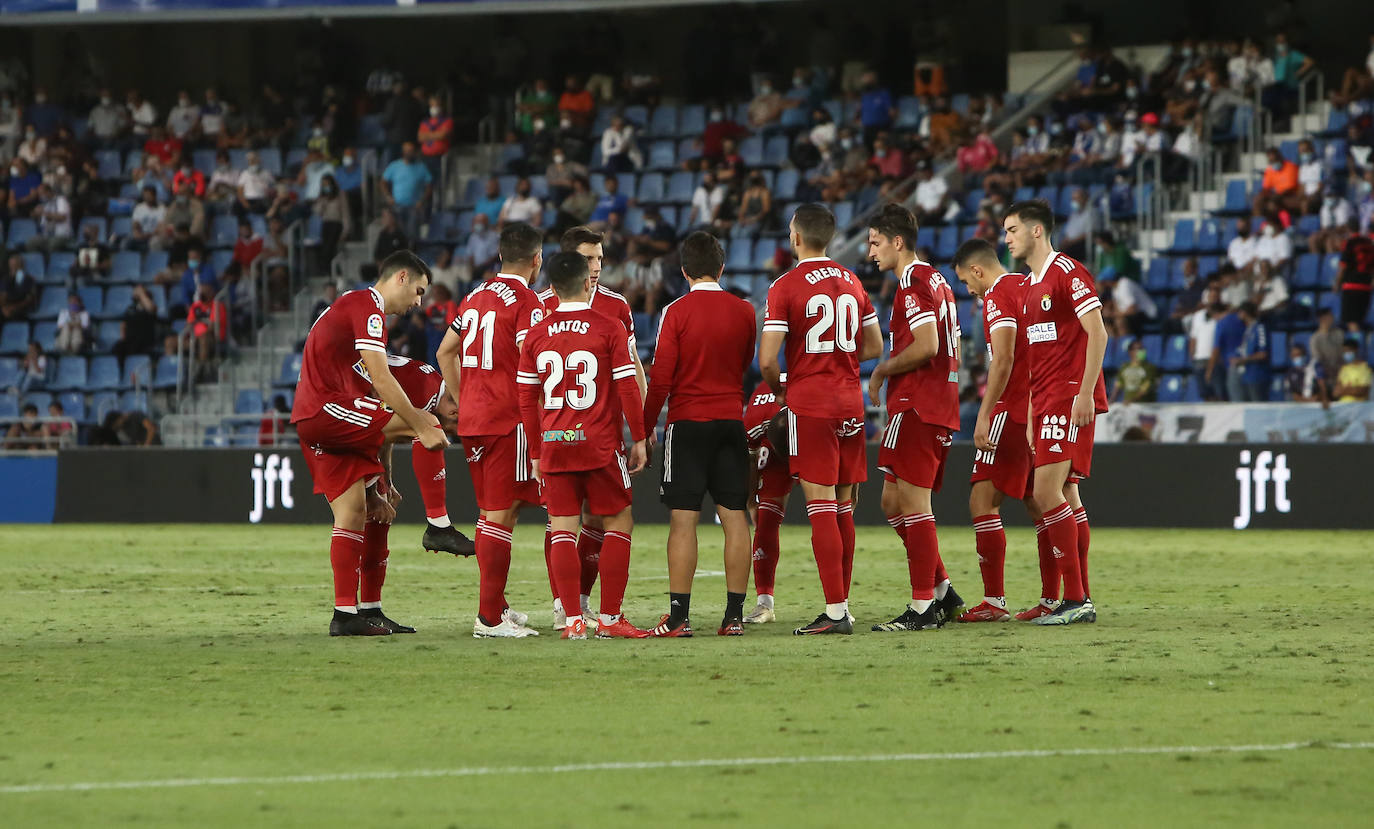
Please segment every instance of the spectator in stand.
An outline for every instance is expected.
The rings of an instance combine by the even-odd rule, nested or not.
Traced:
[[[495,224],[499,219],[501,211],[505,203],[505,199],[500,193],[500,179],[494,175],[489,177],[485,185],[484,195],[478,199],[474,207],[476,213],[486,215],[490,223]]]
[[[10,394],[21,395],[31,391],[42,389],[46,385],[48,366],[48,361],[37,342],[29,341],[25,355],[21,360],[18,384],[10,389]]]
[[[187,311],[185,334],[193,343],[205,377],[210,376],[208,371],[223,346],[227,343],[229,328],[227,308],[215,295],[215,288],[208,284],[202,284]]]
[[[240,173],[231,166],[228,152],[220,149],[216,154],[215,166],[206,187],[207,199],[217,206],[217,213],[228,209],[235,203],[239,182]]]
[[[1360,354],[1359,341],[1352,338],[1345,341],[1342,354],[1343,364],[1339,370],[1333,394],[1338,402],[1368,402],[1370,398],[1372,372],[1369,364]]]
[[[1329,98],[1333,107],[1344,108],[1358,101],[1374,98],[1374,36],[1371,36],[1371,49],[1363,65],[1347,68],[1343,75],[1340,88],[1329,91]]]
[[[701,182],[694,191],[691,201],[687,227],[696,228],[709,225],[713,222],[719,208],[725,197],[725,188],[719,184],[711,171],[707,171],[703,176]]]
[[[1285,376],[1285,387],[1289,402],[1318,402],[1326,409],[1329,405],[1329,392],[1326,381],[1326,375],[1322,364],[1314,359],[1309,360],[1304,348],[1300,343],[1294,343],[1290,349],[1289,367]]]
[[[732,236],[737,237],[757,238],[760,233],[769,229],[773,207],[771,193],[761,172],[755,171],[748,176],[745,189],[741,196],[739,213],[732,230]]]
[[[381,216],[380,230],[374,247],[373,256],[374,263],[378,265],[388,256],[397,251],[407,249],[411,246],[409,237],[400,226],[395,213],[389,209],[384,209]]]
[[[321,218],[321,231],[319,253],[321,265],[328,267],[338,252],[341,240],[349,237],[351,233],[351,212],[346,195],[341,191],[333,174],[325,174],[321,180],[319,188],[319,195],[312,205],[312,212]]]
[[[560,120],[568,120],[572,128],[585,131],[590,128],[596,107],[593,97],[575,75],[568,75],[565,79],[565,88],[557,103]]]
[[[1326,377],[1332,380],[1336,377],[1342,364],[1342,352],[1344,341],[1344,334],[1336,324],[1334,313],[1328,308],[1322,308],[1317,315],[1317,330],[1310,336],[1309,347],[1314,361],[1321,364]]]
[[[948,99],[942,96],[936,99],[931,111],[927,113],[918,131],[921,136],[928,139],[930,152],[937,155],[952,147],[962,128],[963,117],[951,107]]]
[[[1147,351],[1142,342],[1138,339],[1131,342],[1127,350],[1131,356],[1130,360],[1118,370],[1112,397],[1114,401],[1132,403],[1155,402],[1158,389],[1158,369],[1149,362]]]
[[[112,265],[109,249],[100,238],[98,226],[91,224],[87,224],[82,227],[81,238],[77,246],[77,253],[69,271],[70,284],[90,283],[108,278]]]
[[[129,127],[129,114],[126,108],[115,102],[109,89],[104,88],[99,91],[99,101],[90,111],[87,119],[88,133],[96,146],[113,147]]]
[[[190,159],[183,154],[174,165],[176,169],[172,182],[173,193],[181,193],[183,184],[189,182],[192,188],[191,194],[198,198],[204,196],[206,189],[206,180],[204,174],[199,170],[195,169]]]
[[[123,312],[120,324],[120,339],[114,343],[112,350],[119,361],[122,368],[127,357],[134,354],[143,354],[150,353],[154,347],[157,323],[157,307],[154,299],[144,283],[137,283],[133,289],[133,294],[129,305]]]
[[[179,92],[176,104],[169,110],[165,125],[168,132],[174,137],[183,141],[190,141],[194,139],[199,119],[200,109],[192,100],[188,91],[183,90]]]
[[[828,110],[822,107],[815,107],[812,114],[812,126],[807,135],[812,145],[822,154],[830,152],[838,138],[838,127],[834,122]]]
[[[781,116],[783,110],[795,106],[797,102],[786,99],[778,93],[769,79],[765,78],[758,84],[757,93],[747,108],[748,123],[752,129],[763,130],[776,124]]]
[[[421,122],[417,132],[422,160],[429,169],[431,176],[436,180],[440,178],[442,161],[450,149],[454,128],[453,121],[444,111],[439,97],[431,96],[428,103],[428,117]]]
[[[709,120],[702,137],[702,162],[709,167],[715,165],[724,157],[726,144],[749,134],[749,130],[725,116],[724,110],[719,107],[713,107],[709,114]]]
[[[40,172],[34,169],[22,158],[17,156],[11,161],[9,181],[8,210],[11,218],[30,216],[38,205],[40,197],[39,189],[42,179]]]
[[[1352,184],[1353,195],[1356,200],[1355,206],[1358,216],[1358,226],[1357,231],[1362,234],[1374,233],[1374,164],[1364,169],[1363,178],[1354,180]]]
[[[1253,202],[1253,211],[1255,215],[1273,215],[1284,209],[1298,215],[1303,209],[1304,196],[1299,185],[1298,166],[1292,162],[1285,159],[1277,148],[1270,148],[1267,152],[1268,163],[1262,178],[1260,190],[1256,193]]]
[[[546,167],[545,178],[548,186],[550,199],[556,204],[560,204],[572,193],[574,186],[574,180],[579,177],[585,177],[589,174],[587,168],[578,162],[569,159],[562,147],[556,147],[553,152],[550,164]]]
[[[427,292],[425,312],[432,325],[436,324],[445,327],[450,326],[459,315],[459,304],[455,302],[451,291],[446,285],[438,283],[432,283],[431,289]]]
[[[956,206],[948,194],[948,186],[943,176],[933,176],[929,161],[921,160],[916,166],[917,184],[915,190],[915,207],[913,211],[920,224],[942,224],[950,210]]]
[[[1196,257],[1189,257],[1184,260],[1182,271],[1183,286],[1175,296],[1174,301],[1174,309],[1170,315],[1171,319],[1179,319],[1193,313],[1204,304],[1205,299],[1204,295],[1207,291],[1208,286],[1198,272],[1198,261]]]
[[[385,105],[381,118],[381,123],[384,128],[389,150],[393,153],[401,152],[404,144],[414,141],[418,133],[419,126],[424,116],[423,105],[412,92],[407,91],[405,84],[399,79],[392,85],[392,93]]]
[[[162,167],[169,169],[181,152],[183,145],[180,139],[167,133],[161,126],[154,126],[147,141],[143,145],[144,155],[150,155],[156,158]]]
[[[269,217],[268,222],[268,232],[263,241],[260,266],[266,273],[266,287],[270,309],[274,311],[290,310],[291,274],[285,237],[285,224],[280,217]]]
[[[208,287],[214,295],[219,289],[219,281],[210,263],[206,261],[204,245],[198,241],[190,243],[187,252],[186,266],[180,281],[180,300],[186,306],[193,304],[201,288]]]
[[[539,199],[532,195],[532,186],[530,180],[522,177],[517,183],[515,191],[507,200],[503,206],[499,218],[498,227],[504,227],[506,223],[519,222],[527,223],[535,227],[540,227],[542,223],[543,207]]]
[[[249,213],[264,213],[268,207],[275,183],[273,176],[262,164],[257,151],[250,151],[247,155],[247,167],[239,174],[236,211],[241,215]]]
[[[30,402],[22,407],[20,420],[11,424],[6,434],[5,449],[11,451],[37,451],[43,447],[45,432],[44,426],[38,422],[38,407]]]
[[[1259,317],[1257,306],[1251,301],[1240,305],[1239,316],[1245,327],[1240,347],[1231,358],[1233,370],[1240,369],[1241,395],[1239,399],[1245,402],[1264,402],[1268,400],[1270,369],[1270,338],[1268,328]]]
[[[1087,259],[1087,242],[1090,234],[1107,225],[1097,208],[1091,206],[1087,192],[1081,188],[1075,188],[1071,197],[1070,216],[1063,226],[1060,242],[1060,249],[1066,254],[1081,261]]]
[[[156,189],[150,186],[145,186],[142,191],[142,200],[133,208],[131,216],[131,236],[126,240],[125,247],[136,250],[147,248],[152,240],[156,239],[158,231],[166,215],[166,207],[158,203]]]
[[[1093,270],[1099,281],[1110,280],[1123,276],[1135,282],[1140,276],[1139,263],[1126,246],[1118,241],[1112,231],[1104,229],[1097,232],[1095,238],[1098,250]]]
[[[558,205],[552,236],[559,237],[566,229],[588,223],[598,199],[591,193],[588,179],[584,176],[578,176],[572,179],[572,191]]]
[[[1285,313],[1290,294],[1288,285],[1283,273],[1272,268],[1266,260],[1259,260],[1256,265],[1253,300],[1257,303],[1259,315],[1265,319],[1273,321]]]
[[[67,198],[45,183],[39,186],[40,202],[34,214],[38,221],[38,234],[30,238],[26,245],[29,250],[56,251],[71,247],[73,234],[71,205]]]
[[[1297,89],[1302,77],[1315,67],[1314,61],[1303,53],[1291,48],[1285,32],[1279,32],[1275,37],[1272,57],[1273,83],[1262,90],[1261,103],[1276,114],[1276,123],[1281,123],[1294,111],[1297,100]]]
[[[887,134],[880,134],[873,140],[873,153],[868,162],[870,167],[878,171],[878,175],[899,180],[905,178],[908,173],[907,160],[905,155],[899,148],[891,147]]]
[[[1308,250],[1315,253],[1334,254],[1341,251],[1348,237],[1357,233],[1358,223],[1354,208],[1349,201],[1343,198],[1335,188],[1328,188],[1318,212],[1320,228],[1308,236]]]
[[[333,173],[338,189],[346,196],[351,220],[350,225],[350,230],[356,227],[361,214],[362,202],[362,173],[361,166],[358,161],[356,148],[346,147],[343,152],[339,166]]]
[[[126,95],[126,108],[129,116],[131,135],[137,146],[141,146],[145,140],[151,136],[152,130],[158,121],[158,113],[153,104],[145,99],[137,89],[130,89]]]
[[[859,120],[863,130],[865,144],[873,143],[879,133],[890,128],[896,116],[896,111],[890,92],[879,84],[877,74],[869,70],[861,78],[861,88]]]
[[[333,165],[324,154],[312,150],[308,151],[294,182],[300,193],[301,198],[306,202],[312,202],[320,198],[322,181],[327,176],[332,176],[336,170]]]
[[[524,87],[516,96],[516,118],[517,126],[524,135],[534,133],[534,120],[550,121],[556,113],[556,101],[546,79],[539,78],[534,81],[533,87]]]
[[[441,285],[448,289],[452,297],[460,298],[466,295],[468,288],[464,280],[467,269],[454,259],[452,248],[446,245],[439,249],[431,266],[432,284],[437,286]]]
[[[425,164],[419,161],[415,144],[407,139],[401,146],[401,157],[392,161],[385,169],[381,177],[384,203],[396,212],[398,218],[410,238],[418,237],[419,227],[433,194],[433,178]]]
[[[13,92],[9,90],[0,90],[0,162],[7,163],[13,157],[15,146],[23,129],[22,118],[22,107],[16,104]]]
[[[205,235],[206,221],[206,212],[202,201],[192,194],[193,183],[185,181],[165,210],[163,220],[149,246],[154,249],[170,249],[176,242],[176,227],[186,227],[192,237],[203,239]]]
[[[1351,235],[1343,247],[1333,287],[1340,291],[1341,323],[1351,334],[1360,334],[1369,312],[1371,301],[1371,292],[1374,287],[1374,240],[1362,235]]]
[[[262,252],[264,247],[264,239],[255,232],[252,223],[246,218],[239,218],[237,226],[237,236],[234,244],[230,268],[236,271],[241,275],[246,276],[252,274],[252,266],[254,262]]]
[[[1262,224],[1261,236],[1256,245],[1254,269],[1255,274],[1260,274],[1260,263],[1267,263],[1268,269],[1262,274],[1266,279],[1270,273],[1276,272],[1282,274],[1288,273],[1293,254],[1293,246],[1291,240],[1278,221],[1271,219]]]
[[[199,108],[199,120],[198,124],[199,140],[203,145],[212,146],[217,146],[225,131],[228,108],[225,102],[219,98],[218,92],[214,87],[205,89],[203,102]]]
[[[1316,152],[1314,144],[1309,139],[1303,139],[1298,144],[1299,158],[1299,182],[1304,201],[1301,207],[1302,213],[1315,213],[1321,205],[1325,172],[1325,165]]]
[[[1188,351],[1201,393],[1206,401],[1224,399],[1224,389],[1219,389],[1209,378],[1209,371],[1216,346],[1216,335],[1217,323],[1225,313],[1225,306],[1221,304],[1219,291],[1209,287],[1202,307],[1185,318],[1184,326],[1188,341]]]
[[[32,101],[29,106],[24,109],[23,118],[23,123],[34,127],[38,135],[43,138],[50,138],[55,135],[58,127],[65,122],[66,117],[61,107],[49,99],[45,87],[36,85]]]
[[[604,168],[608,173],[628,172],[638,168],[643,163],[636,143],[635,129],[622,116],[618,115],[613,118],[601,136],[601,145]]]
[[[1227,259],[1237,272],[1248,275],[1256,257],[1258,240],[1253,237],[1251,231],[1251,221],[1247,219],[1238,219],[1236,223],[1236,230],[1237,234],[1228,245],[1227,252]]]
[[[265,414],[260,422],[258,438],[258,445],[263,447],[286,446],[294,429],[290,421],[291,408],[288,404],[284,395],[276,394],[273,399],[271,407]]]
[[[597,202],[590,217],[589,223],[595,230],[599,230],[609,221],[612,214],[619,214],[623,217],[629,206],[628,199],[623,195],[619,193],[619,182],[617,176],[607,175],[603,182],[604,194]]]
[[[471,269],[471,278],[474,283],[483,281],[496,270],[499,263],[499,244],[500,234],[490,227],[485,214],[479,213],[474,216],[473,229],[468,239],[467,248]]]
[[[73,422],[66,418],[65,410],[59,401],[55,400],[49,403],[48,412],[49,422],[45,423],[43,427],[46,440],[42,447],[51,450],[55,450],[73,442]]]
[[[956,156],[958,167],[961,173],[975,176],[986,173],[996,165],[1000,158],[1000,154],[988,131],[984,129],[980,129],[972,141],[961,146],[958,150]]]
[[[58,351],[67,354],[78,354],[85,350],[90,338],[91,319],[79,294],[74,292],[69,294],[67,306],[59,313],[57,320],[56,346]]]
[[[312,323],[316,320],[328,310],[339,297],[338,285],[331,278],[323,283],[321,296],[317,301],[311,313]]]

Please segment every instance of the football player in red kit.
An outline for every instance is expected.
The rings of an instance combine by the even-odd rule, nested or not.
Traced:
[[[417,440],[398,435],[384,443],[379,458],[384,473],[377,483],[377,491],[385,500],[373,503],[364,530],[364,545],[360,570],[358,612],[396,633],[413,633],[416,629],[392,621],[381,611],[381,593],[389,557],[388,540],[389,530],[401,497],[395,483],[392,466],[392,449],[399,440],[412,440],[412,463],[427,515],[446,514],[446,472],[444,448],[427,449]],[[387,361],[392,375],[416,409],[436,414],[441,429],[450,434],[457,424],[457,406],[447,394],[438,371],[432,365],[389,354]]]
[[[641,396],[635,380],[635,369],[623,328],[590,308],[591,279],[585,258],[575,253],[559,253],[550,259],[547,273],[561,302],[558,308],[528,332],[517,376],[522,420],[531,439],[529,447],[534,473],[541,482],[551,525],[551,563],[564,608],[578,608],[581,579],[575,540],[583,506],[603,520],[605,538],[600,557],[601,608],[596,638],[644,638],[650,634],[625,620],[620,610],[628,578],[632,527],[630,476],[645,467],[647,454]],[[563,638],[586,639],[587,627],[579,609],[567,614]],[[634,443],[627,458],[623,450],[622,428],[627,419]]]
[[[630,305],[622,295],[598,284],[604,258],[602,234],[582,225],[566,230],[560,239],[560,251],[583,256],[588,265],[591,281],[588,303],[593,310],[620,324],[625,329],[634,363],[636,381],[643,399],[646,395],[646,375],[638,354]],[[598,562],[603,543],[604,531],[600,517],[584,510],[577,546],[581,573],[580,606],[585,620],[590,618],[590,593],[598,574]],[[538,294],[547,314],[555,310],[561,302],[551,286]],[[562,601],[554,595],[554,629],[562,629],[565,617]]]
[[[1031,448],[1026,435],[1029,404],[1028,360],[1019,321],[1026,278],[1023,274],[1005,273],[994,247],[983,239],[971,239],[959,247],[954,260],[956,274],[983,303],[983,326],[988,352],[988,373],[986,389],[976,422],[974,441],[977,452],[971,477],[970,509],[973,520],[977,553],[984,586],[984,601],[958,618],[960,622],[1008,621],[1010,617],[1005,598],[1004,577],[1006,538],[999,511],[1005,496],[1023,500],[1038,526],[1039,514],[1027,486],[1031,472]],[[1042,556],[1042,581],[1047,571],[1057,592],[1058,574],[1052,560],[1047,570]]]
[[[759,348],[761,375],[789,411],[789,466],[798,476],[806,498],[814,552],[825,597],[825,610],[810,623],[793,631],[798,635],[853,633],[847,602],[854,547],[852,499],[854,485],[867,479],[863,398],[858,364],[882,354],[882,336],[876,313],[857,277],[824,254],[836,228],[835,217],[826,206],[815,203],[798,206],[789,227],[791,248],[799,258],[797,265],[773,283],[769,290]],[[778,354],[785,345],[788,370],[788,386],[783,390]]]
[[[1081,263],[1052,249],[1053,212],[1043,200],[1013,203],[1004,219],[1005,239],[1012,257],[1024,260],[1031,271],[1025,287],[1021,319],[1029,359],[1032,429],[1034,440],[1034,497],[1043,517],[1046,536],[1064,584],[1064,599],[1055,611],[1032,620],[1037,624],[1054,625],[1096,621],[1096,610],[1087,592],[1088,526],[1078,495],[1077,482],[1090,474],[1095,415],[1107,411],[1107,399],[1101,371],[1107,336],[1093,279]]]
[[[378,456],[384,440],[406,435],[418,438],[425,449],[438,449],[448,444],[434,414],[416,409],[391,374],[386,357],[386,314],[406,313],[419,306],[430,281],[430,270],[413,252],[396,251],[382,262],[375,286],[343,295],[318,318],[307,335],[292,416],[316,492],[326,496],[334,516],[330,555],[334,578],[335,606],[329,635],[387,635],[391,630],[364,615],[359,615],[357,600],[366,518],[371,506],[384,499],[374,489],[382,470]]]
[[[953,293],[940,271],[915,257],[916,222],[910,211],[898,204],[884,206],[870,221],[868,250],[880,269],[898,273],[898,288],[893,300],[889,356],[870,375],[869,398],[877,402],[886,381],[888,424],[881,443],[879,465],[885,475],[884,500],[890,502],[894,493],[902,515],[911,590],[910,605],[891,621],[872,626],[873,631],[915,631],[936,629],[962,611],[962,601],[950,583],[940,558],[931,495],[942,487],[945,462],[954,432],[959,429],[958,404],[959,329]]]
[[[469,292],[438,349],[437,360],[459,408],[458,434],[462,440],[479,508],[476,551],[480,573],[479,610],[474,622],[474,638],[521,638],[537,635],[524,615],[509,613],[504,597],[511,559],[512,533],[522,506],[539,506],[541,499],[527,449],[529,437],[519,419],[516,373],[527,332],[544,317],[544,309],[528,283],[537,276],[542,264],[542,233],[524,222],[504,225],[499,239],[500,272]]]
[[[774,595],[775,575],[780,556],[779,529],[784,517],[787,500],[796,481],[788,466],[789,447],[786,441],[787,428],[776,429],[780,414],[787,416],[773,390],[766,382],[760,382],[748,399],[744,414],[744,423],[753,459],[750,490],[756,503],[755,528],[752,550],[753,570],[757,596],[756,606],[744,617],[745,624],[761,624],[776,621]],[[786,388],[786,376],[783,372],[779,382]]]

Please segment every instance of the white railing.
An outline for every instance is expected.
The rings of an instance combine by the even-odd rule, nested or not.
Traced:
[[[0,454],[49,452],[76,446],[77,423],[72,418],[43,416],[27,420],[21,417],[0,417]],[[28,424],[35,424],[42,428],[42,434],[30,435],[21,432],[11,436],[11,429],[16,425],[22,426]],[[57,427],[50,431],[49,427]]]
[[[162,417],[161,428],[163,444],[170,447],[191,448],[294,447],[298,445],[294,429],[289,426],[290,414],[270,411],[258,414],[213,415],[207,414],[169,414]]]

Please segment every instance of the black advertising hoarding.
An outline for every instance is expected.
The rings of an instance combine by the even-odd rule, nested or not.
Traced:
[[[1347,444],[1179,445],[1123,443],[1096,446],[1092,478],[1081,486],[1094,526],[1253,528],[1374,528],[1374,510],[1351,509],[1355,493],[1367,492],[1374,447]],[[312,493],[308,471],[299,450],[243,449],[77,449],[59,453],[56,521],[131,523],[328,523],[332,517],[322,497]],[[945,526],[968,523],[967,476],[974,453],[970,444],[956,444],[950,451],[943,491],[935,495],[935,514]],[[473,524],[476,517],[470,479],[459,448],[449,451],[448,501],[451,518],[460,526]],[[403,499],[397,521],[417,524],[425,519],[406,447],[396,449],[394,467]],[[658,464],[635,479],[635,518],[641,523],[665,523],[669,515],[658,500]],[[855,517],[860,524],[885,524],[878,504],[882,478],[874,474],[863,487]],[[1028,524],[1022,506],[1008,502],[1001,511],[1008,525]],[[789,503],[788,522],[806,523],[799,489]],[[870,447],[870,469],[874,468],[877,447]]]

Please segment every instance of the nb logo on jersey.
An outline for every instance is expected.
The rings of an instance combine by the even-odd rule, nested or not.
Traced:
[[[1049,440],[1060,441],[1065,439],[1067,435],[1065,427],[1068,423],[1067,417],[1062,415],[1047,415],[1042,420],[1040,435],[1041,440]],[[1050,451],[1063,451],[1057,447],[1052,446]]]

